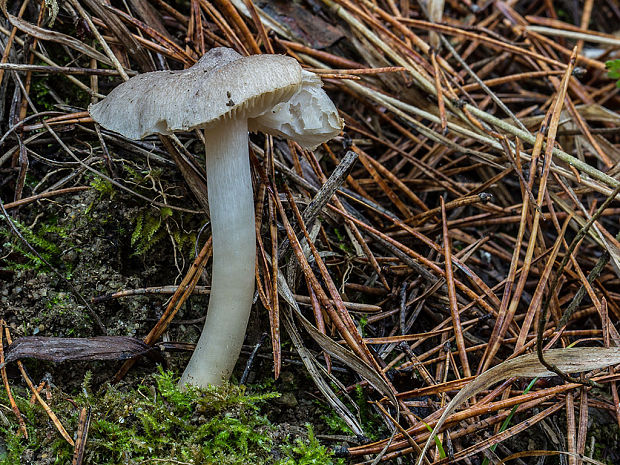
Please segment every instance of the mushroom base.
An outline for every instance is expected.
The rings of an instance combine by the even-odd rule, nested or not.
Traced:
[[[254,207],[249,158],[247,120],[227,120],[204,131],[206,144],[206,165],[209,205],[213,243],[213,267],[210,300],[204,328],[191,358],[180,380],[180,385],[190,384],[200,387],[205,387],[210,384],[217,385],[228,379],[238,358],[244,339],[254,294],[256,245]]]

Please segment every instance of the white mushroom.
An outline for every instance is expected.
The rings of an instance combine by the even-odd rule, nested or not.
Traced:
[[[249,317],[254,290],[255,250],[255,229],[253,195],[248,152],[248,128],[291,138],[305,148],[313,148],[337,135],[342,128],[342,123],[332,102],[322,89],[320,79],[314,74],[304,71],[293,58],[277,55],[257,55],[243,57],[229,48],[216,48],[209,51],[190,69],[179,71],[161,71],[139,75],[118,86],[102,102],[89,106],[89,111],[94,120],[106,128],[133,139],[140,139],[152,134],[168,134],[200,128],[204,129],[208,193],[213,243],[213,267],[210,299],[205,325],[195,350],[180,382],[203,387],[209,384],[219,384],[230,376],[242,346]]]

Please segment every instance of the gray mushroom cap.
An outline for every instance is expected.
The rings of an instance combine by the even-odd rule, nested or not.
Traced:
[[[152,134],[170,134],[176,131],[184,131],[206,127],[224,119],[239,116],[250,118],[260,115],[280,102],[291,97],[301,87],[301,68],[294,58],[277,55],[257,55],[243,57],[233,50],[226,48],[216,48],[209,51],[193,67],[179,71],[161,71],[141,74],[118,86],[102,101],[89,107],[89,111],[94,120],[107,129],[117,132],[130,139],[140,139]]]
[[[118,86],[104,100],[89,107],[89,111],[94,120],[105,128],[117,132],[130,139],[141,139],[152,134],[164,134],[214,126],[227,119],[241,117],[248,118],[250,129],[289,137],[305,147],[313,147],[337,135],[342,128],[342,123],[332,102],[322,89],[320,79],[311,73],[303,71],[295,59],[280,55],[255,55],[244,57],[230,48],[213,48],[192,67],[182,71],[161,71],[141,74]]]

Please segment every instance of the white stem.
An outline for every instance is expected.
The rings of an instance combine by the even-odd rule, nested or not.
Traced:
[[[229,378],[237,360],[243,343],[250,313],[254,290],[255,270],[255,226],[253,196],[249,160],[247,119],[225,121],[213,128],[205,129],[207,182],[213,246],[213,267],[210,300],[204,328],[191,358],[180,381],[180,385],[190,384],[204,388],[209,384],[218,385]]]

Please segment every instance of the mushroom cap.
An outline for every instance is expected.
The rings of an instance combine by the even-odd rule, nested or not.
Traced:
[[[302,84],[302,70],[297,61],[292,58],[280,55],[255,55],[244,57],[230,48],[213,48],[192,67],[182,71],[160,71],[141,74],[116,87],[103,101],[89,106],[89,111],[94,120],[107,129],[117,132],[130,139],[140,139],[152,134],[170,134],[175,131],[184,131],[212,126],[225,119],[236,117],[254,118],[266,112],[282,101],[286,101],[296,93]]]
[[[302,84],[300,88],[291,98],[276,105],[272,109],[257,117],[248,120],[249,129],[253,131],[260,131],[279,136],[287,137],[295,141],[304,148],[314,149],[318,145],[331,139],[339,134],[343,127],[343,120],[339,117],[336,107],[322,88],[321,79],[315,74],[302,69]]]

